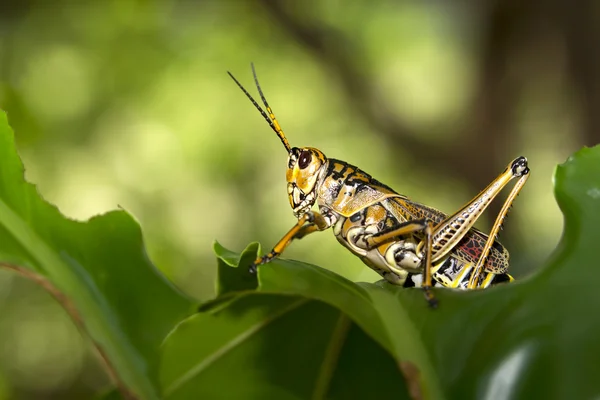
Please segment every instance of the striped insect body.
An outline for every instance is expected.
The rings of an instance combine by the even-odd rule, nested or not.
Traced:
[[[233,75],[229,74],[258,110],[280,139],[288,154],[286,175],[288,199],[297,222],[274,247],[272,251],[256,260],[249,268],[254,273],[258,266],[278,257],[291,242],[312,233],[331,229],[339,242],[390,283],[406,287],[422,287],[430,306],[437,304],[431,288],[437,286],[461,289],[476,289],[514,280],[508,273],[509,253],[496,239],[505,217],[530,174],[526,157],[519,157],[512,161],[498,177],[456,213],[447,215],[436,209],[416,202],[390,188],[355,166],[341,160],[327,158],[323,152],[313,147],[291,147],[264,95],[252,66],[256,86],[266,110],[259,105]],[[472,226],[506,185],[515,179],[516,183],[510,192],[489,234],[484,234]]]

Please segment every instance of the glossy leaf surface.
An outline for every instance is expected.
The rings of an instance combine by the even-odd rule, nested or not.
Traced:
[[[279,379],[289,379],[305,388],[294,391],[289,384],[282,393],[310,399],[310,372],[302,368],[306,362],[300,355],[291,352],[299,346],[300,339],[318,341],[323,333],[333,328],[315,324],[313,319],[320,318],[330,324],[335,315],[328,315],[325,307],[305,308],[311,312],[300,313],[308,304],[327,304],[332,313],[345,316],[366,334],[362,342],[346,342],[361,348],[369,337],[385,349],[397,362],[378,364],[377,373],[393,376],[399,365],[404,365],[406,381],[396,396],[407,396],[407,385],[427,398],[594,398],[600,394],[600,319],[595,317],[600,306],[600,291],[596,288],[600,280],[600,264],[595,260],[600,220],[600,148],[583,149],[555,171],[556,197],[565,216],[565,234],[551,258],[531,278],[482,291],[460,292],[436,289],[440,308],[433,310],[428,307],[420,290],[405,290],[380,281],[375,284],[353,283],[325,269],[295,261],[278,260],[259,268],[257,291],[229,292],[220,304],[184,323],[191,330],[196,325],[198,332],[222,329],[214,319],[221,315],[236,315],[238,319],[250,318],[260,310],[262,319],[276,316],[281,308],[300,303],[303,307],[288,315],[279,327],[286,340],[276,340],[268,333],[255,333],[260,345],[247,343],[247,353],[226,369],[231,377],[245,377],[251,364],[269,369],[250,380],[241,379],[235,388],[236,393],[258,387],[268,388],[270,382],[279,381],[268,375],[273,372],[265,364],[283,373],[275,355],[296,354],[298,365],[287,371]],[[182,347],[194,353],[194,363],[204,363],[208,356],[200,354],[189,338],[177,330],[167,341],[165,350],[171,364]],[[234,265],[226,278],[223,274],[220,283],[235,288],[240,279],[247,274],[246,265]],[[216,245],[220,266],[240,257]],[[204,394],[208,383],[202,385],[200,373],[186,385]],[[253,257],[254,245],[245,251],[240,258],[247,264]],[[284,302],[270,310],[261,301]],[[219,350],[221,345],[213,344],[206,354]],[[343,367],[364,368],[364,364],[351,364]],[[306,334],[303,327],[308,324],[313,328]],[[166,381],[177,381],[177,373]],[[254,296],[268,296],[260,301]]]
[[[196,315],[186,318],[192,311],[192,303],[168,283],[147,258],[139,225],[125,211],[116,211],[81,222],[69,220],[41,198],[33,186],[24,181],[22,165],[15,151],[13,136],[4,114],[0,114],[0,264],[46,284],[100,349],[125,389],[141,399],[231,398],[330,399],[361,398],[594,398],[599,396],[600,319],[595,317],[600,306],[600,270],[596,252],[600,222],[600,147],[581,150],[555,171],[556,198],[565,216],[565,234],[552,256],[531,278],[482,291],[462,292],[435,290],[441,304],[437,310],[429,309],[420,290],[407,290],[384,283],[355,283],[324,269],[297,261],[277,260],[259,268],[258,276],[249,274],[247,268],[257,254],[258,246],[253,243],[239,255],[215,244],[218,261],[217,298],[202,305]]]
[[[332,399],[367,398],[373,395],[380,398],[395,397],[405,392],[404,383],[398,366],[390,355],[370,338],[341,311],[324,303],[297,296],[249,292],[236,296],[224,306],[197,315],[180,324],[165,343],[162,375],[165,399],[182,399],[199,398],[222,399],[236,398],[253,399],[273,398],[282,399]]]
[[[25,182],[23,167],[15,149],[13,133],[9,127],[5,113],[0,112],[0,260],[5,267],[22,269],[24,275],[33,272],[44,278],[64,297],[63,305],[72,306],[76,321],[90,336],[129,391],[140,398],[149,399],[159,398],[156,382],[156,369],[159,345],[166,335],[179,320],[191,312],[192,303],[168,282],[156,269],[147,257],[138,223],[126,211],[115,211],[81,222],[70,220],[63,216],[56,207],[43,200],[33,185]]]

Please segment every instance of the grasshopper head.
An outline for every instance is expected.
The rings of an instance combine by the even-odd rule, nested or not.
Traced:
[[[290,203],[296,216],[299,217],[308,211],[315,204],[319,177],[326,171],[327,159],[323,153],[317,149],[308,147],[302,148],[292,148],[289,143],[284,133],[266,99],[259,84],[253,64],[252,70],[256,86],[266,110],[262,108],[232,74],[228,72],[229,75],[244,93],[267,122],[271,128],[279,138],[288,153],[288,166],[286,177],[288,184],[288,194]]]
[[[286,174],[288,196],[295,215],[298,217],[308,211],[314,204],[316,200],[317,184],[322,171],[326,170],[327,159],[323,153],[318,149],[309,147],[299,148],[293,148],[290,150],[288,160],[288,168]]]

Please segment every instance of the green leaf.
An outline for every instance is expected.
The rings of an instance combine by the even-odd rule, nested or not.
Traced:
[[[115,389],[111,389],[97,395],[94,399],[95,400],[125,400],[122,394],[119,390]]]
[[[218,259],[217,294],[222,295],[231,292],[256,289],[258,285],[258,281],[256,275],[250,273],[248,268],[255,260],[259,247],[259,243],[252,243],[239,255],[224,248],[216,241],[213,246],[215,253],[222,255]]]
[[[600,217],[600,147],[581,150],[555,171],[555,194],[566,219],[563,238],[549,261],[530,279],[481,291],[435,290],[441,306],[436,311],[428,307],[420,290],[403,289],[386,283],[353,283],[329,271],[297,261],[276,260],[259,268],[258,278],[246,269],[260,250],[255,242],[239,255],[214,244],[218,259],[217,298],[201,306],[199,313],[183,320],[194,305],[169,284],[147,258],[139,226],[125,211],[114,211],[82,223],[67,219],[40,197],[33,186],[24,181],[23,171],[5,115],[0,113],[0,264],[40,283],[60,301],[77,323],[91,338],[120,381],[121,392],[107,392],[107,398],[132,396],[145,399],[232,398],[324,399],[369,398],[599,398],[599,392],[600,319],[595,317],[600,305],[600,269],[596,260]]]
[[[407,297],[399,302],[390,291],[374,284],[354,283],[328,270],[308,264],[292,261],[278,259],[260,267],[258,272],[260,284],[258,290],[262,292],[295,295],[321,301],[342,311],[393,356],[399,362],[406,362],[417,366],[419,377],[429,384],[423,385],[425,392],[433,398],[443,398],[441,383],[436,373],[426,347],[421,338],[419,328],[409,317],[409,306],[425,315],[431,311],[425,301],[421,292],[413,290],[404,290]]]
[[[600,145],[592,149],[582,149],[557,169],[554,177],[556,198],[565,218],[565,226],[563,238],[549,261],[533,276],[520,282],[480,292],[455,294],[443,301],[440,315],[425,319],[411,308],[411,319],[423,321],[421,331],[449,397],[474,398],[499,398],[596,398],[600,394],[598,353],[600,355],[600,319],[595,318],[600,304],[600,292],[597,287],[600,277],[600,269],[596,260],[598,232],[600,221]],[[403,293],[396,288],[389,288],[401,300]],[[445,371],[452,371],[451,376],[441,374]]]
[[[33,185],[25,182],[22,164],[15,150],[14,138],[5,114],[0,111],[0,260],[3,266],[11,268],[31,277],[33,272],[42,276],[41,281],[56,289],[55,296],[63,298],[63,305],[74,307],[71,314],[90,336],[125,386],[139,398],[158,399],[157,380],[157,362],[159,345],[173,326],[192,311],[192,303],[169,283],[148,259],[138,223],[126,211],[114,211],[82,223],[67,219],[53,206],[42,199]]]
[[[344,313],[321,302],[295,296],[286,296],[263,293],[249,292],[239,295],[225,307],[193,316],[178,326],[165,342],[161,375],[166,399],[190,399],[194,398],[225,399],[235,398],[254,399],[274,398],[281,399],[311,399],[386,398],[398,398],[406,389],[398,366],[387,352],[359,329]]]
[[[597,398],[600,394],[598,355],[600,351],[600,318],[596,318],[600,304],[600,270],[597,258],[597,244],[600,228],[600,147],[581,150],[555,171],[555,187],[558,203],[565,216],[564,235],[556,251],[534,276],[521,281],[480,291],[435,290],[441,306],[435,310],[428,308],[420,290],[403,289],[384,282],[356,284],[319,267],[294,261],[277,260],[258,268],[259,285],[256,291],[230,292],[211,308],[180,325],[165,343],[165,361],[162,371],[163,382],[173,396],[205,394],[224,398],[247,390],[260,396],[274,395],[279,398],[311,398],[311,372],[304,369],[307,355],[295,352],[304,343],[297,338],[302,335],[313,344],[332,331],[331,319],[346,318],[392,356],[396,362],[377,364],[377,373],[393,375],[400,364],[412,396],[428,398]],[[223,351],[225,342],[248,333],[254,322],[278,319],[277,336],[268,329],[252,331],[252,339],[234,352]],[[209,385],[226,372],[236,383],[235,387],[221,386],[221,392],[212,392]],[[343,365],[366,374],[364,361],[355,359]],[[344,352],[360,351],[364,343],[344,342]],[[184,367],[177,371],[173,365],[186,350],[190,353]],[[284,368],[280,355],[298,357],[291,367]],[[349,380],[358,387],[366,384],[361,375]],[[394,397],[406,396],[406,387],[396,387]],[[310,313],[300,312],[313,304],[327,304],[327,308],[310,308]],[[197,334],[203,336],[202,346],[193,342]],[[213,361],[214,353],[223,354],[225,360]],[[374,398],[375,394],[358,395],[353,398]],[[205,340],[210,333],[224,337]],[[193,370],[196,365],[208,366],[206,370]],[[236,258],[230,252],[217,257]],[[276,371],[264,366],[271,362],[275,365]],[[270,387],[274,382],[285,382],[276,388]],[[294,310],[280,311],[295,304]],[[375,391],[378,385],[369,385]]]

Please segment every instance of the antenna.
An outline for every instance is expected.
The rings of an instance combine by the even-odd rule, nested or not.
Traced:
[[[241,84],[228,70],[227,73],[244,93],[263,117],[268,123],[269,125],[278,136],[286,149],[287,152],[290,153],[291,147],[285,136],[284,132],[277,121],[275,116],[272,110],[269,106],[263,93],[258,81],[254,66],[252,63],[251,65],[255,82],[260,95],[261,99],[267,109],[267,113],[261,107]]]

